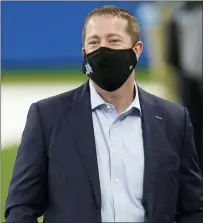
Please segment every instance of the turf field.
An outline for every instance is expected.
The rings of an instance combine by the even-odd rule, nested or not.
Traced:
[[[8,190],[8,186],[11,178],[13,166],[16,157],[17,147],[18,146],[9,146],[11,147],[7,147],[6,150],[2,150],[1,153],[1,165],[2,169],[1,174],[1,217],[2,223],[4,220],[4,212],[5,202]]]

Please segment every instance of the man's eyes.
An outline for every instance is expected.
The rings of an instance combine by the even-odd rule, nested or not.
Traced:
[[[110,39],[109,42],[110,44],[114,44],[119,43],[122,41],[119,39]],[[87,44],[90,45],[96,45],[100,43],[100,41],[98,40],[92,40]]]
[[[117,43],[121,42],[120,39],[112,39],[111,38],[110,43]]]
[[[97,40],[93,40],[95,41],[91,41],[90,40],[89,45],[94,45],[99,43],[99,41]]]

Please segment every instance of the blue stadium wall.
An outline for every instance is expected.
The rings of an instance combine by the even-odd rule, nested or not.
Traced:
[[[125,8],[137,16],[140,21],[141,32],[144,25],[138,15],[137,10],[142,3],[130,2],[110,2],[96,1],[94,2],[2,2],[1,8],[2,24],[2,49],[1,53],[2,59],[2,69],[31,68],[61,68],[80,67],[83,60],[81,52],[82,42],[82,30],[85,18],[91,10],[102,5],[116,5]],[[139,68],[148,68],[148,56],[145,50],[139,61]]]

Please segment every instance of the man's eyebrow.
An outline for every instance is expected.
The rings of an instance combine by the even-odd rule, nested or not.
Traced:
[[[122,36],[118,34],[114,33],[111,33],[107,34],[108,39],[109,38],[112,37],[116,37],[114,36],[121,38],[122,38]],[[99,39],[101,38],[97,35],[91,35],[93,36],[89,36],[87,39],[87,41],[91,39]]]
[[[109,38],[110,37],[116,36],[122,38],[122,36],[118,34],[114,33],[110,33],[106,36]]]
[[[99,36],[97,35],[91,35],[93,36],[89,36],[87,39],[87,40],[94,39],[99,39]]]

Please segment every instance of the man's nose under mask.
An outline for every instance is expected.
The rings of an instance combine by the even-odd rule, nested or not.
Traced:
[[[114,91],[120,88],[130,76],[137,63],[137,58],[135,53],[132,48],[126,49],[113,49],[104,47],[100,47],[100,48],[88,54],[84,54],[84,60],[82,69],[84,74],[94,81],[99,87],[107,91]]]

